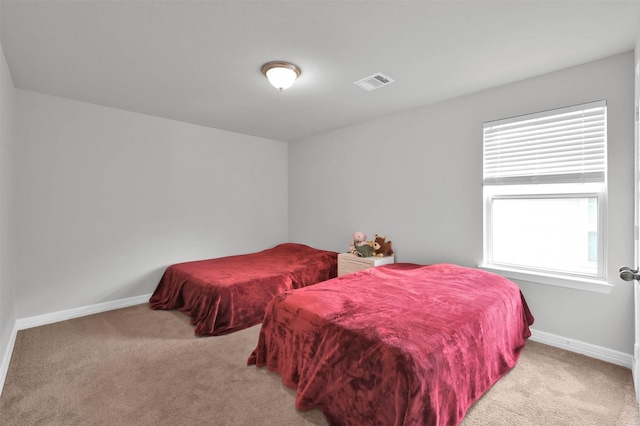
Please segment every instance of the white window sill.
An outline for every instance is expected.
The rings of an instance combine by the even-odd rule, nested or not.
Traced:
[[[498,274],[510,279],[563,287],[601,293],[610,293],[614,285],[599,279],[581,278],[547,273],[524,271],[501,266],[485,264],[480,264],[479,268]]]

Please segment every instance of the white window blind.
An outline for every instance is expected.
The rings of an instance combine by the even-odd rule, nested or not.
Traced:
[[[547,183],[561,183],[604,182],[606,166],[606,100],[490,122],[484,124],[484,185]]]

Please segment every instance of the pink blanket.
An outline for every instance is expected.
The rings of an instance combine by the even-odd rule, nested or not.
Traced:
[[[195,334],[199,336],[227,334],[258,324],[262,321],[266,306],[275,295],[287,290],[299,288],[332,278],[337,276],[337,253],[313,248],[302,244],[286,243],[260,252],[170,265],[166,270],[150,300],[150,308],[155,309],[178,309],[191,317],[191,322],[195,327]]]
[[[297,389],[296,406],[301,409],[319,408],[332,425],[455,425],[461,422],[470,406],[487,390],[516,364],[521,350],[530,334],[529,328],[533,318],[517,285],[500,276],[476,269],[447,264],[425,265],[396,264],[369,269],[276,296],[268,306],[256,348],[247,363],[266,367],[280,374],[285,385]]]

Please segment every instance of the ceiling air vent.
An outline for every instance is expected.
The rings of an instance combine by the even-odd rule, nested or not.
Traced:
[[[385,86],[394,82],[394,80],[387,76],[379,73],[367,77],[353,83],[366,90],[372,91],[381,87]]]

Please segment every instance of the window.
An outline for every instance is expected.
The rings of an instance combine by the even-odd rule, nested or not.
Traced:
[[[581,105],[485,123],[483,137],[484,151],[484,267],[512,273],[513,278],[529,279],[549,283],[581,288],[580,283],[608,286],[605,281],[606,150],[606,100]]]

